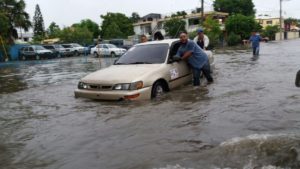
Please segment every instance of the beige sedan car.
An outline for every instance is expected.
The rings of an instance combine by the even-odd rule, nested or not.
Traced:
[[[170,40],[154,41],[135,45],[131,48],[112,65],[109,67],[90,74],[81,79],[78,85],[78,89],[75,90],[75,97],[79,97],[104,100],[142,100],[154,98],[177,87],[191,82],[192,78],[191,71],[186,61],[183,61],[173,57],[176,53],[180,45],[179,39],[168,39]],[[211,66],[214,67],[213,62],[213,57],[210,51],[208,51],[209,58]]]

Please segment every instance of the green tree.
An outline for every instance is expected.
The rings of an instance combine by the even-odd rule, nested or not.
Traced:
[[[93,42],[93,33],[88,30],[88,28],[84,27],[83,28],[79,27],[67,27],[62,30],[59,36],[62,42],[67,43],[78,43],[83,45],[90,44]]]
[[[34,37],[34,41],[42,41],[40,40],[44,39],[45,35],[45,30],[43,17],[39,6],[38,3],[35,8],[35,14],[33,18],[33,29]]]
[[[217,20],[215,20],[210,16],[208,17],[207,17],[203,24],[204,29],[205,33],[209,38],[210,40],[210,47],[214,47],[215,46],[219,43],[220,37],[222,35],[222,31],[220,27],[221,26]]]
[[[89,19],[84,19],[86,20],[81,20],[81,22],[77,24],[74,24],[71,26],[76,27],[78,26],[82,28],[86,27],[89,31],[93,33],[93,38],[98,38],[98,37],[100,34],[100,29],[98,24]]]
[[[172,37],[176,37],[180,31],[186,31],[185,26],[186,22],[185,21],[181,19],[176,17],[172,17],[171,19],[167,20],[164,24],[164,28],[167,33],[167,35],[171,36]]]
[[[139,14],[137,12],[133,12],[130,18],[130,20],[134,23],[138,22],[138,21],[140,18]]]
[[[235,14],[242,14],[246,16],[254,16],[256,11],[255,12],[254,6],[254,2],[253,4],[252,0],[215,0],[213,3],[214,10],[217,11],[222,12],[226,12],[230,14],[230,15]]]
[[[133,22],[125,15],[121,13],[108,13],[105,15],[101,15],[101,17],[103,20],[101,28],[101,35],[103,39],[118,38],[126,38],[129,36],[134,34],[133,27]]]
[[[261,28],[257,22],[255,21],[254,17],[250,16],[246,16],[239,14],[235,15],[233,15],[228,18],[225,25],[226,30],[229,34],[231,33],[235,33],[233,34],[238,35],[242,38],[240,39],[248,39],[248,38],[253,30],[258,31],[260,31],[260,27]]]
[[[2,37],[8,41],[8,43],[12,44],[14,43],[14,39],[18,38],[17,28],[24,29],[26,32],[31,27],[31,23],[30,20],[29,15],[25,10],[26,5],[24,1],[25,0],[0,0],[0,6],[1,28],[1,33]],[[7,27],[8,24],[9,26],[8,30]],[[2,28],[2,26],[7,25],[3,27]]]
[[[171,17],[183,16],[183,17],[187,15],[188,14],[184,11],[177,11],[176,13],[171,15]]]
[[[52,22],[49,26],[48,30],[47,28],[48,36],[50,38],[57,38],[59,35],[61,31],[60,27],[54,22]]]
[[[263,31],[263,36],[265,36],[269,38],[271,40],[275,40],[275,36],[278,31],[279,33],[279,26],[277,25],[273,25],[275,26],[268,25]]]

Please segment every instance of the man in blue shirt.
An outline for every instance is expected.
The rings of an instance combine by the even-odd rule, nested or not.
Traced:
[[[207,54],[193,41],[188,39],[188,36],[186,32],[181,32],[180,35],[181,46],[179,48],[176,55],[181,57],[181,59],[186,60],[187,60],[192,69],[193,77],[193,85],[196,86],[200,86],[200,76],[201,70],[209,83],[213,83],[213,79],[210,73],[210,66]]]
[[[260,46],[260,41],[262,40],[260,36],[254,31],[253,31],[251,36],[249,40],[252,44],[253,51],[253,55],[256,56],[260,55],[259,54]]]

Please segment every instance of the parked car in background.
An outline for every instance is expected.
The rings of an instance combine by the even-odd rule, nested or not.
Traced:
[[[115,64],[107,68],[102,69],[86,76],[81,79],[78,84],[78,88],[74,92],[76,97],[81,97],[93,99],[108,100],[143,100],[157,97],[168,91],[180,86],[191,82],[192,78],[192,74],[187,62],[175,56],[181,44],[178,39],[167,39],[169,40],[155,41],[138,44],[134,46],[118,59]],[[213,69],[214,62],[213,56],[210,51],[205,51],[210,53],[208,53],[210,65]]]
[[[76,43],[71,43],[69,44],[62,44],[63,47],[70,49],[73,53],[74,55],[78,56],[82,54],[84,54],[85,49],[86,48]]]
[[[50,50],[44,48],[43,46],[39,45],[29,45],[31,46],[26,46],[21,48],[19,52],[19,59],[21,60],[36,59],[36,60],[48,58],[47,59],[53,58],[57,55]]]
[[[52,51],[52,52],[56,54],[56,57],[62,57],[71,56],[73,55],[73,51],[72,53],[69,49],[69,51],[61,45],[57,44],[50,44],[48,45],[43,45],[43,47],[47,49]]]
[[[90,45],[86,47],[85,48],[85,52],[84,53],[88,55],[89,54],[91,54],[91,49],[95,47],[95,45]]]
[[[66,51],[71,53],[70,57],[71,56],[75,55],[74,54],[74,47],[73,49],[72,45],[68,44],[61,44],[66,50]]]
[[[98,44],[98,45],[91,49],[91,55],[92,53],[95,57],[102,56],[109,56],[114,57],[123,55],[127,50],[122,48],[119,48],[112,44]]]
[[[110,45],[111,44],[112,44],[118,47],[119,48],[123,48],[127,50],[133,46],[133,42],[125,39],[112,39],[108,41]]]

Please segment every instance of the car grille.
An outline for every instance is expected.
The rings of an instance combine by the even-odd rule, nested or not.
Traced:
[[[99,90],[97,91],[106,90],[112,90],[112,86],[110,85],[106,85],[92,84],[88,84],[88,90]]]

